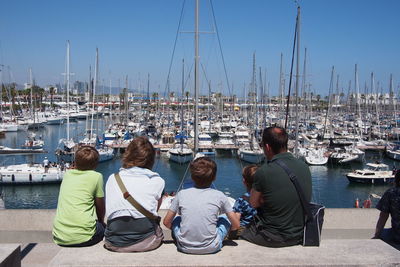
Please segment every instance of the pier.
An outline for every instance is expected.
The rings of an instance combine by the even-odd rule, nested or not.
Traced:
[[[225,145],[217,144],[213,144],[211,145],[206,145],[208,146],[200,145],[199,144],[199,148],[202,149],[209,149],[228,150],[236,150],[240,147],[236,145]],[[160,150],[162,151],[171,149],[174,145],[175,144],[157,144],[153,145],[156,150]],[[116,144],[107,145],[110,147],[114,149],[126,149],[129,144],[127,143],[114,143]],[[193,149],[193,144],[188,144],[189,148]]]
[[[379,211],[375,209],[327,209],[323,226],[321,247],[309,247],[297,246],[282,248],[270,248],[258,246],[243,240],[226,241],[221,251],[215,254],[207,255],[194,255],[184,254],[177,251],[168,229],[163,228],[165,239],[161,247],[153,251],[141,253],[115,253],[104,249],[102,243],[87,248],[65,248],[55,245],[52,241],[51,231],[55,210],[0,210],[0,266],[285,266],[289,265],[302,266],[318,266],[322,265],[337,266],[400,266],[400,254],[398,250],[380,240],[372,239]],[[160,215],[165,216],[167,210],[161,210]],[[391,220],[388,220],[387,228]]]

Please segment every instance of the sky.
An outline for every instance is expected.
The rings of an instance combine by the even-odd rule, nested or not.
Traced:
[[[52,84],[63,83],[66,60],[66,41],[71,41],[70,58],[71,80],[89,81],[89,66],[94,71],[96,47],[99,49],[99,84],[115,87],[125,87],[126,76],[130,90],[137,91],[146,90],[149,75],[150,92],[166,93],[169,69],[169,90],[180,94],[182,81],[182,69],[184,69],[185,91],[193,92],[194,36],[194,0],[117,0],[113,1],[93,0],[38,0],[1,0],[0,5],[0,65],[3,82],[16,82],[20,84],[29,82],[29,67],[37,84],[43,87]],[[354,88],[354,65],[358,65],[360,89],[371,88],[371,72],[375,72],[375,89],[388,93],[390,73],[394,76],[394,88],[397,93],[400,82],[399,21],[400,0],[298,0],[301,8],[300,26],[300,73],[303,74],[304,56],[307,47],[306,70],[306,83],[314,94],[327,95],[330,87],[331,69],[335,67],[334,82],[336,92],[336,80],[339,76],[338,88],[347,94],[350,80],[352,92]],[[200,0],[199,21],[200,38],[199,49],[201,68],[201,94],[207,94],[209,81],[213,92],[242,96],[250,90],[253,73],[253,54],[255,54],[257,83],[260,84],[259,67],[272,95],[277,95],[279,86],[280,58],[282,52],[287,92],[297,10],[296,2],[291,0],[205,0]],[[175,50],[174,46],[176,35],[177,39]],[[227,73],[226,79],[223,62]],[[214,24],[218,30],[217,36]]]

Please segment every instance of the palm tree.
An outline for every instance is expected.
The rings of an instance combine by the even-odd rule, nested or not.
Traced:
[[[50,107],[53,108],[53,99],[55,92],[55,87],[51,86],[49,89],[50,99]]]
[[[188,91],[186,91],[185,94],[187,102],[188,104],[188,99],[190,95],[190,92]]]

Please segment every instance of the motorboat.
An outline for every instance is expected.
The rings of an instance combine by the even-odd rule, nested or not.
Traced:
[[[18,165],[12,165],[0,167],[0,184],[33,184],[56,183],[61,183],[62,179],[65,172],[60,166],[55,166],[45,167],[41,164],[20,164]]]
[[[388,145],[386,148],[386,153],[387,157],[391,158],[392,159],[400,161],[400,145],[398,144],[394,144],[396,145]]]
[[[389,166],[387,164],[379,163],[367,163],[367,169],[357,170],[346,174],[346,176],[350,182],[364,183],[375,184],[379,184],[390,183],[394,181],[395,176],[393,171],[389,170]]]

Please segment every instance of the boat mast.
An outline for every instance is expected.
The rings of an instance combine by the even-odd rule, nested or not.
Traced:
[[[70,44],[68,39],[67,44],[67,73],[66,71],[67,78],[66,76],[67,82],[67,141],[71,140],[70,139],[70,117],[69,119],[70,113],[69,101],[70,83]]]
[[[109,103],[110,115],[110,119],[111,123],[113,121],[112,118],[112,107],[111,96],[112,82],[110,78],[109,83],[109,95],[108,99]]]
[[[256,60],[255,51],[253,54],[253,69],[252,82],[253,100],[254,101],[253,103],[254,107],[252,116],[255,115],[255,119],[252,124],[252,133],[251,137],[250,144],[252,144],[252,138],[257,130],[258,126],[258,114],[257,97],[257,93],[256,74]]]
[[[29,71],[30,79],[30,98],[31,112],[31,116],[33,119],[34,124],[35,122],[35,117],[33,103],[33,87],[32,74],[32,70],[30,67]]]
[[[279,84],[280,96],[281,104],[280,108],[282,115],[282,119],[284,116],[284,111],[285,113],[284,104],[284,93],[283,76],[283,55],[281,52],[280,59],[280,75]]]
[[[396,103],[394,99],[393,84],[393,77],[391,73],[390,75],[390,97],[392,102],[392,106],[394,114],[395,124],[395,128],[397,139],[398,142],[399,140],[399,133],[398,133],[397,112]]]
[[[147,87],[147,92],[146,99],[147,97],[146,103],[147,103],[146,107],[147,105],[146,112],[147,110],[146,117],[146,126],[147,126],[149,119],[151,103],[150,98],[150,75],[148,72]]]
[[[184,88],[184,59],[182,59],[182,87],[181,99],[180,108],[181,106],[180,114],[181,118],[180,133],[181,137],[180,138],[180,148],[182,152],[183,150],[183,131],[184,117],[183,106]]]
[[[195,116],[194,121],[194,131],[195,135],[194,142],[194,152],[197,153],[198,149],[198,105],[199,83],[199,77],[198,73],[199,69],[199,29],[198,25],[199,21],[199,0],[196,0],[195,9],[195,62],[195,68],[194,72],[195,88],[195,108],[194,112]]]
[[[362,141],[363,131],[363,125],[361,113],[361,109],[359,97],[359,88],[358,75],[358,71],[357,64],[355,64],[355,83],[356,95],[357,109],[359,121],[360,134],[360,138]]]
[[[296,69],[296,85],[295,89],[296,99],[295,111],[296,115],[295,118],[296,127],[295,138],[295,142],[294,153],[297,158],[298,156],[298,142],[299,134],[298,136],[299,121],[298,116],[299,116],[298,112],[299,96],[299,81],[300,61],[300,6],[298,6],[297,11],[297,48]]]
[[[93,124],[94,120],[95,104],[95,98],[97,82],[98,74],[98,48],[96,48],[96,54],[95,69],[93,87],[92,109],[91,120],[90,135],[90,139],[92,139],[93,135]]]

